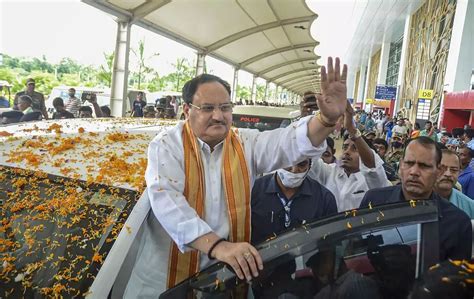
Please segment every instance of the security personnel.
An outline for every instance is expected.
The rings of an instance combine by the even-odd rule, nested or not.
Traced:
[[[14,100],[14,110],[19,110],[18,106],[19,100],[19,98],[23,95],[28,95],[32,100],[32,109],[35,111],[40,111],[43,116],[43,118],[48,119],[48,114],[45,106],[45,102],[44,95],[41,93],[35,91],[35,80],[31,78],[29,78],[26,82],[25,87],[26,87],[24,91],[19,91],[21,92],[16,93]]]
[[[307,175],[310,168],[311,160],[307,159],[292,167],[278,170],[275,173],[267,175],[256,180],[252,192],[251,206],[252,216],[251,220],[252,228],[252,233],[251,244],[257,244],[287,229],[299,226],[303,224],[322,217],[337,213],[337,208],[334,196],[330,191],[316,181],[308,177]]]
[[[467,214],[441,197],[433,191],[436,181],[442,170],[440,166],[442,155],[441,150],[433,140],[425,136],[410,140],[403,154],[399,170],[401,184],[396,186],[381,188],[370,190],[365,194],[360,206],[361,208],[386,204],[390,203],[417,200],[433,200],[438,203],[439,215],[439,257],[441,261],[448,259],[469,259],[471,256],[471,245],[472,235],[471,222]]]

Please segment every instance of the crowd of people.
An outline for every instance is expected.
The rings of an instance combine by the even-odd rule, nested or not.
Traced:
[[[81,99],[76,97],[76,90],[73,88],[69,88],[67,101],[60,97],[53,98],[52,104],[55,110],[51,116],[48,114],[45,103],[45,98],[43,94],[35,90],[36,84],[34,78],[29,78],[26,82],[24,90],[15,94],[12,110],[6,111],[0,114],[1,123],[5,124],[30,121],[35,121],[45,119],[68,119],[75,118],[112,117],[110,108],[106,105],[100,106],[97,102],[97,95],[92,92],[83,92]],[[178,112],[179,104],[175,96],[166,96],[155,101],[155,106],[147,105],[144,92],[138,92],[135,99],[131,105],[130,117],[160,118],[175,119]]]

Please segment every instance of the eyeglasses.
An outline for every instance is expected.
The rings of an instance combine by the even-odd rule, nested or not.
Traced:
[[[215,109],[220,109],[222,113],[227,113],[232,112],[233,108],[233,104],[231,103],[227,103],[215,105],[210,104],[196,105],[195,105],[191,103],[189,105],[199,110],[204,113],[210,113],[214,112]]]

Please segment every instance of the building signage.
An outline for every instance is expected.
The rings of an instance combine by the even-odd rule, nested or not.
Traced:
[[[419,99],[418,101],[416,118],[422,120],[428,120],[429,118],[430,111],[431,105],[431,100],[425,99]]]
[[[374,103],[374,99],[366,99],[365,102],[367,104],[373,104]]]
[[[433,90],[419,90],[418,97],[420,99],[433,99]]]
[[[391,100],[375,100],[374,102],[374,106],[386,108],[390,108],[390,106],[392,102]]]
[[[387,99],[394,100],[396,99],[397,87],[385,85],[377,85],[376,88],[375,95],[375,99]]]

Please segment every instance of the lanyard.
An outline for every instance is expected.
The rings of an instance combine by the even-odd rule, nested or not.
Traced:
[[[290,212],[291,205],[293,201],[294,200],[289,200],[288,203],[284,197],[282,197],[278,192],[277,194],[283,206],[285,213],[285,224],[284,222],[285,228],[287,228],[289,227],[291,223]]]

